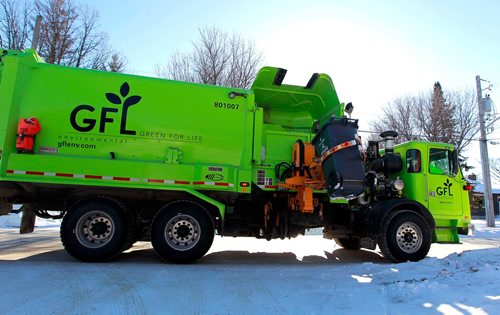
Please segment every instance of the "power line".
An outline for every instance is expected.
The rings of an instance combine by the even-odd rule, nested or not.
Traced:
[[[365,133],[377,135],[381,133],[380,132],[367,130],[358,130],[359,133]],[[407,136],[413,137],[419,139],[424,139],[424,137],[422,135],[410,134]],[[471,141],[479,141],[482,139],[478,138],[465,138],[462,140]],[[486,140],[490,141],[494,141],[499,140],[500,142],[500,138],[496,137],[494,138],[489,138]]]

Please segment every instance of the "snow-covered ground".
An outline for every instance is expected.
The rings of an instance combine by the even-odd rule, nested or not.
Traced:
[[[248,238],[216,238],[210,252],[195,265],[173,265],[160,262],[148,243],[139,243],[110,263],[81,263],[68,256],[59,243],[57,228],[49,221],[37,220],[39,226],[33,234],[19,235],[15,226],[19,226],[19,215],[0,217],[0,268],[1,314],[84,314],[95,312],[106,314],[372,314],[500,314],[500,221],[497,217],[496,228],[486,228],[483,220],[475,220],[474,236],[464,236],[460,245],[433,244],[427,258],[419,262],[396,264],[389,263],[376,251],[361,250],[355,251],[344,250],[317,235],[305,236],[290,240],[265,241]]]
[[[10,213],[12,214],[1,216],[0,217],[0,228],[19,228],[21,220],[22,213]],[[56,220],[36,218],[36,227],[59,227],[60,225],[61,220]]]

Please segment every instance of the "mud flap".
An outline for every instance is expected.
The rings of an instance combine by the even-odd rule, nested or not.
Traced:
[[[22,213],[22,215],[20,229],[20,234],[24,234],[31,233],[34,231],[36,216],[33,210],[31,205],[27,204],[25,204],[21,207]]]
[[[362,238],[361,238],[360,242],[360,246],[367,249],[374,250],[376,249],[377,242],[372,238],[366,237]]]

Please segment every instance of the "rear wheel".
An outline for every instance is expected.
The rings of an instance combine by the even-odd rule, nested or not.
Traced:
[[[170,262],[179,263],[191,263],[203,257],[212,245],[215,230],[213,221],[211,217],[205,209],[196,203],[188,201],[180,201],[169,204],[160,211],[153,220],[151,228],[151,240],[153,247],[158,255],[163,259]]]
[[[349,237],[345,237],[343,238],[336,238],[334,239],[336,243],[337,244],[345,249],[353,250],[357,250],[361,248],[360,241],[360,239],[358,238]]]
[[[68,253],[79,260],[92,262],[105,261],[112,259],[127,247],[131,243],[132,233],[132,226],[130,218],[125,209],[120,203],[111,199],[103,198],[97,198],[80,202],[71,208],[65,216],[61,224],[61,238],[63,245]]]
[[[389,214],[382,225],[381,234],[379,241],[379,246],[384,256],[396,262],[414,261],[418,261],[426,257],[432,242],[432,234],[429,225],[422,216],[415,212],[407,210],[405,211],[397,211]]]

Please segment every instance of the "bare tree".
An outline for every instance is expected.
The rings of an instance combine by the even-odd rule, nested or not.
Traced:
[[[104,32],[98,31],[98,18],[99,16],[96,10],[84,5],[80,10],[78,25],[75,30],[76,34],[75,33],[74,47],[68,63],[76,67],[91,67],[94,59],[98,59],[102,56],[108,57],[109,53],[107,50],[107,36]]]
[[[447,94],[447,99],[449,103],[453,108],[453,112],[455,119],[453,120],[454,126],[453,143],[456,147],[459,153],[469,146],[471,142],[477,135],[479,131],[479,121],[477,109],[477,98],[474,90],[460,90],[458,91],[453,91]]]
[[[372,130],[378,133],[388,130],[396,130],[399,134],[398,138],[396,139],[397,143],[418,139],[418,123],[413,109],[417,106],[419,98],[410,96],[396,98],[392,103],[382,109],[383,115],[381,119],[372,123]]]
[[[33,31],[30,21],[32,13],[42,16],[42,25],[40,35],[40,40],[37,50],[47,63],[60,64],[79,67],[113,71],[123,71],[126,64],[126,59],[123,54],[114,52],[109,45],[106,33],[99,30],[99,16],[96,10],[88,6],[75,5],[71,0],[34,0],[32,7],[27,0],[22,8],[18,0],[0,0],[0,47],[12,49],[25,49]]]
[[[199,29],[199,39],[193,42],[193,51],[189,52],[176,52],[166,66],[158,66],[156,71],[158,76],[178,80],[208,84],[244,88],[249,87],[253,80],[260,64],[262,60],[262,54],[258,52],[253,43],[243,39],[240,35],[236,34],[231,35],[217,28],[216,27]]]
[[[60,64],[71,66],[106,70],[108,65],[112,60],[113,52],[108,43],[108,39],[106,34],[99,30],[99,16],[96,10],[88,6],[76,5],[70,0],[35,0],[35,9],[36,13],[42,16],[43,23],[42,23],[40,43],[38,49],[39,54],[49,63]]]
[[[230,41],[231,53],[230,69],[227,74],[227,86],[245,88],[250,86],[262,61],[262,56],[251,42],[246,41],[239,35],[233,35]]]
[[[398,142],[421,139],[420,140],[444,142],[453,144],[462,160],[466,159],[461,154],[477,134],[479,130],[477,111],[477,101],[473,90],[442,91],[441,86],[437,81],[432,92],[422,93],[417,96],[408,96],[396,99],[383,108],[382,118],[377,122],[372,123],[371,129],[375,132],[381,132],[385,130],[396,130],[400,135]]]
[[[43,21],[40,36],[40,43],[38,49],[39,54],[44,58],[47,63],[69,65],[74,53],[75,38],[76,32],[76,22],[78,17],[77,10],[71,1],[61,0],[35,0],[35,9],[37,14],[41,15]]]
[[[195,73],[192,66],[191,62],[194,58],[191,53],[176,52],[169,61],[167,65],[156,65],[156,75],[159,77],[163,77],[168,78],[174,80],[192,82],[199,82]]]
[[[30,32],[29,23],[31,9],[26,1],[21,8],[19,1],[13,0],[0,0],[0,47],[10,49],[21,50],[26,48]]]
[[[500,159],[490,159],[490,173],[491,177],[495,179],[498,182],[500,182]]]

